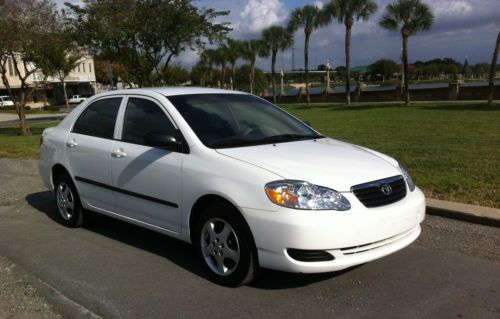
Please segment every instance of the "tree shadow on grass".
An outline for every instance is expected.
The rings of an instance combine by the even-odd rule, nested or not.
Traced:
[[[193,246],[187,243],[150,230],[93,212],[87,212],[86,217],[86,222],[84,229],[109,238],[149,252],[165,258],[192,273],[209,281],[210,280],[206,274],[196,255]],[[341,272],[317,274],[295,274],[263,269],[260,277],[249,286],[259,289],[282,289],[302,287],[332,278],[351,270],[346,270]],[[45,191],[27,195],[26,198],[27,203],[57,223],[62,223],[54,203],[53,198],[53,192]]]
[[[378,103],[380,104],[375,104],[349,105],[345,105],[345,104],[333,107],[330,108],[330,111],[362,111],[378,109],[391,108],[404,108],[406,107],[402,104],[396,103],[384,103],[382,104]]]
[[[491,107],[484,103],[463,103],[436,105],[428,104],[430,105],[423,105],[421,104],[416,106],[417,108],[425,110],[434,110],[457,111],[500,111],[500,104],[495,104]]]

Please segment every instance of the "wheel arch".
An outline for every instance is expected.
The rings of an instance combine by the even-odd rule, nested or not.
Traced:
[[[54,188],[55,186],[55,181],[56,177],[61,175],[62,174],[67,174],[72,180],[72,177],[68,170],[61,164],[58,163],[54,165],[53,166],[51,170],[51,181]]]
[[[234,209],[242,220],[245,226],[246,230],[250,236],[251,241],[255,258],[258,264],[258,256],[257,249],[254,237],[250,227],[244,216],[241,212],[236,205],[229,200],[219,195],[211,194],[206,194],[197,199],[197,200],[191,209],[189,219],[189,231],[190,233],[189,238],[194,245],[194,238],[195,234],[194,230],[197,222],[201,214],[205,208],[216,203],[224,203],[234,208]]]

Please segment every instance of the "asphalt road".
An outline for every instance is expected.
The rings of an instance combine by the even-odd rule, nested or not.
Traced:
[[[134,318],[155,317],[170,318],[285,317],[316,318],[500,318],[500,229],[430,216],[424,222],[422,235],[418,241],[400,252],[344,272],[312,275],[291,274],[267,270],[263,272],[259,280],[249,286],[233,289],[215,285],[206,278],[196,260],[190,245],[166,237],[125,223],[95,215],[88,227],[77,229],[68,229],[59,224],[51,196],[43,187],[38,177],[35,161],[0,159],[0,254],[54,288],[63,295],[93,313],[106,318]]]

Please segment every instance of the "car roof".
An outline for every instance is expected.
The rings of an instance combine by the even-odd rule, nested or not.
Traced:
[[[165,96],[185,95],[192,94],[249,94],[245,92],[211,88],[195,87],[158,87],[156,88],[142,88],[138,89],[116,90],[107,92],[101,94],[138,94],[150,92],[153,92],[161,94]]]
[[[0,96],[0,98],[11,98],[9,96],[3,95],[4,96]]]

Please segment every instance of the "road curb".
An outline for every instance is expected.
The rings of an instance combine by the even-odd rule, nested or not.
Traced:
[[[37,117],[27,118],[27,122],[30,124],[33,124],[47,122],[60,120],[64,119],[67,115],[68,114],[64,114],[62,115],[54,115],[41,117]],[[17,119],[13,120],[0,121],[0,127],[5,128],[5,127],[9,127],[19,125],[20,121]]]
[[[65,318],[88,319],[101,319],[103,318],[90,310],[72,300],[67,297],[54,287],[29,273],[20,266],[4,256],[3,256],[7,261],[13,265],[12,270],[14,272],[21,278],[35,288],[40,295],[45,298],[50,305]]]
[[[426,200],[427,214],[431,215],[435,215],[448,218],[456,219],[464,221],[496,227],[500,227],[500,209],[460,203],[427,198]]]

